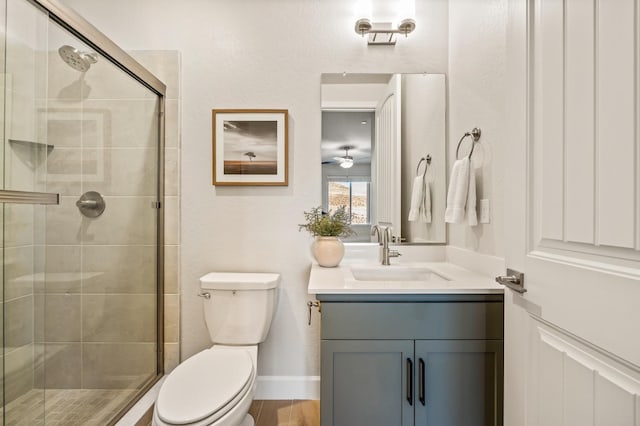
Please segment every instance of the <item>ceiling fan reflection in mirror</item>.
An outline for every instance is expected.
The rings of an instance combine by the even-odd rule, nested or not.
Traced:
[[[337,162],[340,167],[345,168],[350,168],[353,166],[354,162],[353,157],[349,154],[349,150],[351,150],[354,148],[351,146],[345,146],[340,148],[345,150],[345,155],[343,156],[338,157],[334,157],[334,160]]]

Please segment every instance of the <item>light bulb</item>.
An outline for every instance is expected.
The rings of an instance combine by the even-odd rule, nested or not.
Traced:
[[[340,164],[340,167],[345,168],[351,168],[353,165],[353,159],[347,158],[348,159],[344,159]]]

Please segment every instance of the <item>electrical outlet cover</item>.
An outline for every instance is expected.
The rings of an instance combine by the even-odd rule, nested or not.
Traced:
[[[481,199],[480,202],[480,217],[479,222],[482,223],[486,223],[486,224],[490,223],[490,204],[489,199]]]

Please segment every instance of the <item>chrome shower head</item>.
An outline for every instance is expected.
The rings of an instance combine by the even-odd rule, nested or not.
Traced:
[[[68,45],[64,45],[58,49],[58,53],[64,62],[74,69],[81,72],[85,72],[89,69],[92,64],[96,63],[98,57],[96,53],[90,53],[82,52],[77,49],[73,47]]]

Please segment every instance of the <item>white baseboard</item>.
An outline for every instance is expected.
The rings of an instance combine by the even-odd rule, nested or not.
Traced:
[[[285,399],[298,399],[302,400],[313,399],[320,399],[320,376],[258,376],[256,394],[254,399],[262,400]]]

